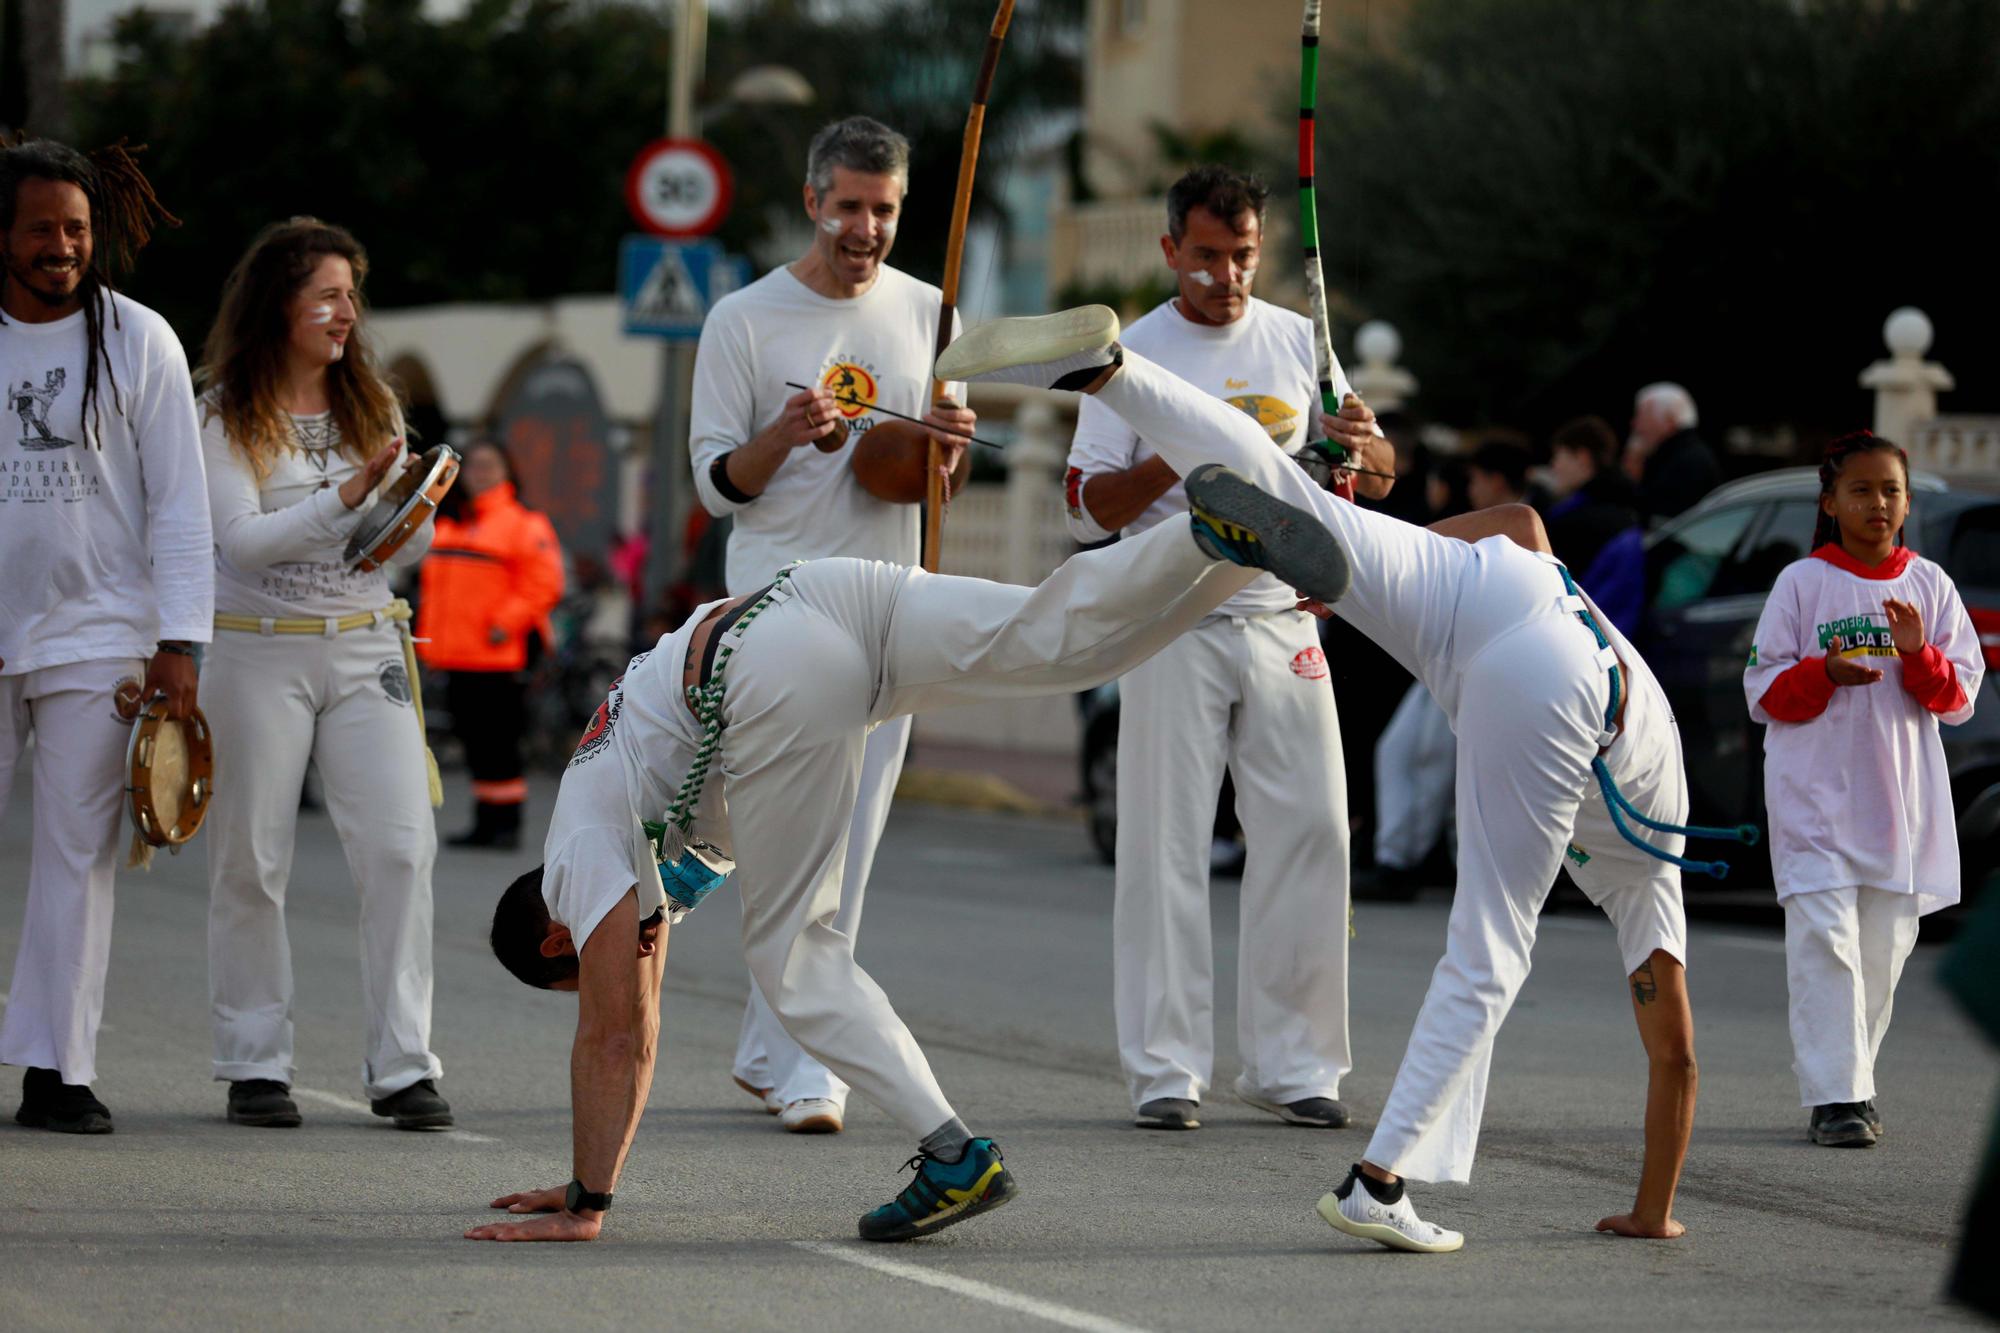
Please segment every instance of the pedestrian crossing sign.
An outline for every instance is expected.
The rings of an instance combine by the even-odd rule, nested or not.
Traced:
[[[727,254],[715,241],[669,242],[652,236],[626,236],[620,248],[619,281],[626,333],[691,341],[698,338],[705,317],[716,301],[751,280],[748,260]]]

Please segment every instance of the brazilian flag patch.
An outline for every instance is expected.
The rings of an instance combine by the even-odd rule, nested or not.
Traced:
[[[1750,650],[1746,666],[1753,668],[1758,665],[1758,654],[1756,645],[1753,643]]]
[[[1581,868],[1591,860],[1591,855],[1573,843],[1566,847],[1566,857]]]

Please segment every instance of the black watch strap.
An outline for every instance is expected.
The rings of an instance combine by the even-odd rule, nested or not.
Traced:
[[[595,1193],[586,1189],[580,1180],[573,1178],[567,1189],[565,1200],[565,1209],[572,1213],[584,1210],[603,1212],[611,1208],[614,1196],[612,1192]]]

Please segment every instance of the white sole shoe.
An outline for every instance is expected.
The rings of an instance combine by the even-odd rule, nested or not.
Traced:
[[[1120,329],[1117,314],[1107,306],[1090,304],[1044,316],[992,320],[969,331],[951,344],[937,359],[934,373],[943,381],[993,380],[1028,384],[1037,387],[1079,387],[1105,368],[1116,363],[1115,345]],[[1073,384],[1063,385],[1062,380],[1080,376]]]
[[[1319,1214],[1329,1225],[1348,1235],[1407,1252],[1434,1254],[1455,1252],[1463,1247],[1464,1235],[1420,1220],[1406,1192],[1394,1205],[1379,1203],[1352,1174],[1343,1187],[1349,1191],[1345,1200],[1336,1191],[1323,1196],[1316,1207]]]
[[[830,1099],[810,1098],[792,1102],[784,1107],[780,1115],[780,1125],[788,1132],[798,1134],[829,1134],[843,1132],[842,1108]]]
[[[773,1088],[757,1088],[740,1077],[732,1076],[732,1080],[740,1089],[761,1101],[767,1114],[777,1115],[784,1110],[784,1103],[775,1096]]]

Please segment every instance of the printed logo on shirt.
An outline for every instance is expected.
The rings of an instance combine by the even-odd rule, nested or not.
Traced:
[[[377,667],[378,681],[386,697],[395,704],[405,706],[412,701],[411,681],[404,662],[400,657],[382,662]]]
[[[820,377],[820,386],[834,394],[837,408],[852,430],[864,430],[873,424],[872,419],[865,422],[861,420],[878,401],[879,385],[879,372],[876,366],[859,358],[847,359],[838,358]]]
[[[73,447],[74,441],[56,435],[49,426],[49,411],[61,394],[66,384],[66,368],[56,367],[46,372],[41,388],[36,388],[30,379],[23,379],[18,386],[9,385],[7,395],[7,409],[19,417],[23,429],[19,442],[23,450],[44,451]]]
[[[1248,381],[1225,377],[1224,384],[1225,389],[1240,389],[1248,387]]]
[[[1329,675],[1328,665],[1323,650],[1316,646],[1303,649],[1292,658],[1290,668],[1295,675],[1307,680],[1326,680]]]
[[[1081,497],[1082,489],[1086,478],[1081,468],[1072,467],[1067,470],[1064,489],[1065,501],[1070,516],[1074,519],[1081,519],[1085,517]]]
[[[1282,447],[1288,445],[1299,431],[1301,423],[1300,415],[1297,409],[1275,397],[1259,394],[1247,394],[1225,398],[1227,403],[1248,415],[1262,427],[1274,442]],[[1234,388],[1235,381],[1225,381]]]
[[[622,708],[622,684],[626,674],[650,656],[650,650],[631,659],[625,673],[621,673],[611,684],[606,698],[592,716],[566,768],[573,768],[597,756],[609,742]]]
[[[1870,613],[1822,623],[1816,627],[1817,644],[1824,653],[1833,638],[1838,637],[1842,642],[1839,656],[1846,658],[1869,657],[1897,657],[1898,653],[1884,617]]]

